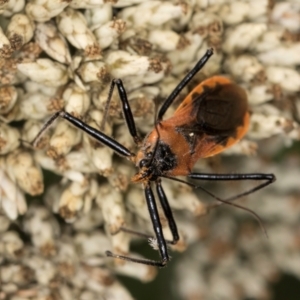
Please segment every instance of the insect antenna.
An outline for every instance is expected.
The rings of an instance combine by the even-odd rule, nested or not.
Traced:
[[[261,218],[257,213],[250,209],[241,205],[231,202],[233,201],[244,196],[252,193],[261,188],[265,186],[265,182],[264,184],[245,192],[229,198],[227,199],[222,199],[218,197],[203,187],[202,186],[191,183],[178,178],[165,176],[160,176],[162,177],[188,185],[196,189],[198,189],[204,192],[221,203],[214,204],[210,205],[208,205],[208,210],[209,210],[218,206],[222,204],[226,204],[231,206],[236,207],[248,212],[255,217],[255,218],[258,222],[261,229],[265,236],[268,238],[268,235],[265,227]]]

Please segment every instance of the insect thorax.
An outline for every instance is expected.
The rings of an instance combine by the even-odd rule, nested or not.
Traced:
[[[134,176],[133,181],[142,181],[146,179],[153,181],[157,179],[158,177],[162,176],[167,175],[168,171],[173,170],[177,165],[177,157],[172,151],[169,145],[160,140],[154,145],[152,145],[151,149],[145,149],[137,155],[141,158],[139,161],[138,166],[140,169],[138,173]]]

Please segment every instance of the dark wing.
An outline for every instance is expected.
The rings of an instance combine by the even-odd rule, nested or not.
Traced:
[[[235,143],[244,136],[248,129],[249,117],[247,100],[247,96],[244,89],[228,80],[227,78],[216,76],[205,81],[198,86],[191,92],[183,103],[179,107],[174,115],[178,119],[183,120],[186,115],[185,122],[181,122],[176,126],[176,130],[182,134],[189,144],[192,153],[198,152],[201,157],[211,156],[222,151]]]

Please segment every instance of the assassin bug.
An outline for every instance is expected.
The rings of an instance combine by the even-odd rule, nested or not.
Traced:
[[[181,91],[202,68],[213,54],[213,49],[208,49],[204,55],[197,63],[191,71],[186,75],[160,107],[154,129],[142,141],[138,135],[126,92],[121,79],[113,79],[108,97],[108,102],[116,85],[120,97],[124,117],[131,136],[139,148],[137,154],[132,153],[125,147],[112,138],[86,124],[79,119],[64,111],[60,111],[53,115],[43,127],[33,142],[33,146],[45,130],[59,117],[65,119],[120,155],[133,162],[138,169],[137,173],[133,176],[132,181],[143,185],[146,202],[152,222],[161,260],[140,259],[114,254],[109,251],[105,251],[108,256],[142,264],[164,267],[170,259],[166,243],[176,244],[180,238],[175,221],[161,182],[161,177],[179,181],[175,176],[186,176],[191,179],[200,180],[221,181],[251,180],[264,182],[245,192],[224,200],[220,199],[201,187],[197,186],[220,202],[212,207],[225,203],[238,207],[242,207],[231,202],[236,199],[254,192],[270,184],[275,181],[275,176],[271,174],[254,173],[250,174],[216,174],[196,173],[192,172],[192,168],[199,158],[205,158],[219,153],[232,145],[242,138],[247,131],[249,123],[249,116],[246,93],[243,89],[225,77],[215,76],[202,82],[192,90],[179,106],[171,118],[163,120],[164,114]],[[173,241],[167,241],[164,237],[152,187],[153,183],[173,237]],[[140,233],[122,228],[120,229],[130,233],[138,234]],[[247,209],[252,213],[259,219],[255,213]]]

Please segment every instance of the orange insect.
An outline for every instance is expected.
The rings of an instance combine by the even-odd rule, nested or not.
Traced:
[[[143,184],[145,196],[155,235],[161,259],[157,260],[140,259],[116,254],[106,250],[108,256],[139,263],[163,267],[170,259],[166,243],[175,244],[180,240],[176,224],[161,182],[161,177],[179,181],[175,176],[182,175],[195,180],[215,180],[222,181],[245,180],[263,180],[264,182],[245,192],[224,200],[217,197],[200,187],[204,191],[222,203],[226,203],[239,207],[231,201],[254,192],[270,184],[275,181],[275,176],[271,174],[256,173],[252,174],[217,174],[193,173],[192,169],[198,159],[216,155],[234,144],[242,138],[248,130],[249,116],[246,92],[243,89],[225,77],[217,76],[212,77],[202,82],[192,90],[179,106],[171,118],[163,121],[163,116],[180,92],[203,66],[213,54],[213,50],[209,49],[190,72],[183,79],[164,102],[159,111],[154,129],[148,134],[142,143],[137,132],[125,89],[120,79],[113,79],[108,97],[109,102],[115,86],[117,86],[125,119],[130,133],[140,150],[136,154],[132,153],[125,147],[112,138],[93,128],[66,112],[62,111],[57,112],[44,126],[33,142],[34,146],[40,137],[56,118],[62,117],[100,142],[134,163],[139,170],[131,180],[135,183],[139,182]],[[155,184],[159,202],[162,207],[173,237],[173,241],[167,241],[164,237],[154,195],[151,186],[153,182]],[[131,230],[121,228],[122,231],[147,236]],[[255,213],[251,211],[257,218]]]

